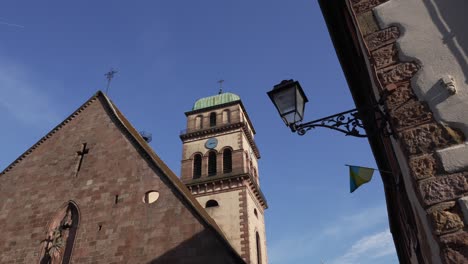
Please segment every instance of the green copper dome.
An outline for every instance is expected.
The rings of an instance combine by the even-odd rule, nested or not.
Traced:
[[[235,94],[226,92],[228,93],[223,93],[216,95],[199,99],[195,103],[192,110],[196,110],[210,107],[227,103],[240,100],[239,96]]]

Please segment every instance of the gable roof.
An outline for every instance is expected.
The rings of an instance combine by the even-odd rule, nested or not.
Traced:
[[[246,263],[232,246],[219,227],[213,219],[206,212],[183,183],[179,179],[159,157],[131,124],[106,95],[101,91],[97,91],[94,95],[69,116],[31,147],[27,150],[19,157],[9,165],[0,173],[0,177],[4,175],[30,154],[39,146],[54,135],[58,131],[78,115],[86,108],[94,102],[99,101],[104,107],[117,126],[128,138],[134,146],[150,164],[155,165],[150,167],[156,168],[158,176],[165,177],[182,199],[189,207],[196,216],[201,220],[203,225],[211,229],[226,246],[234,258],[242,263]]]

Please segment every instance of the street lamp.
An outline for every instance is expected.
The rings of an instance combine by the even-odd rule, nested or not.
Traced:
[[[292,132],[296,132],[300,135],[304,135],[308,131],[317,127],[323,127],[335,130],[343,133],[347,136],[364,137],[368,136],[363,132],[364,126],[362,120],[357,109],[353,109],[305,123],[301,123],[304,116],[305,105],[308,100],[301,86],[298,81],[290,80],[284,80],[276,86],[272,90],[267,93],[278,111],[285,124],[290,128]],[[392,135],[391,131],[388,131],[388,127],[387,115],[381,110],[379,106],[383,105],[383,96],[378,104],[372,106],[373,111],[378,112],[376,121],[380,123],[379,129],[383,131],[385,135]]]

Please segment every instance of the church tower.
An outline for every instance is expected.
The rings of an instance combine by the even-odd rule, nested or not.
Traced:
[[[260,187],[258,161],[260,154],[254,139],[255,131],[239,96],[232,93],[220,93],[216,95],[196,100],[192,110],[185,113],[187,120],[187,128],[181,133],[180,137],[183,143],[183,150],[181,166],[181,179],[198,201],[221,228],[232,245],[247,263],[258,264],[267,264],[267,259],[264,214],[264,210],[267,209],[267,203]]]

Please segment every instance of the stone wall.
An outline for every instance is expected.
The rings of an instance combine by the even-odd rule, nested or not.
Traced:
[[[264,264],[268,263],[267,253],[266,238],[265,222],[264,215],[264,211],[263,207],[259,204],[257,199],[250,189],[248,187],[246,190],[246,201],[247,203],[246,214],[248,217],[248,232],[249,240],[251,244],[250,248],[251,264]],[[259,237],[260,251],[259,255],[261,260],[260,263],[257,261],[258,255],[256,244],[256,234],[258,231]]]
[[[403,36],[407,39],[416,33],[398,23],[398,19],[418,17],[418,13],[427,13],[425,8],[412,8],[417,1],[381,0],[350,0],[349,6],[361,38],[363,51],[368,56],[369,70],[374,79],[377,98],[388,94],[386,103],[395,135],[392,144],[399,161],[405,185],[417,221],[417,243],[422,246],[418,250],[424,252],[428,263],[468,263],[468,244],[467,219],[462,212],[467,210],[464,196],[468,195],[468,172],[463,165],[457,166],[458,170],[448,170],[447,161],[441,158],[441,151],[464,145],[465,137],[464,132],[468,122],[463,121],[468,111],[468,106],[457,110],[465,113],[458,125],[453,122],[442,122],[441,116],[450,117],[449,113],[441,113],[439,108],[435,108],[426,93],[421,92],[435,89],[432,84],[416,81],[422,73],[437,74],[434,70],[444,65],[443,60],[445,55],[437,49],[428,48],[433,40],[433,45],[439,45],[443,39],[416,39],[420,41],[411,43],[413,49],[419,50],[418,54],[429,53],[432,60],[423,60],[422,55],[411,57],[405,54],[399,41]],[[466,152],[458,147],[458,155],[450,155],[450,162],[457,164],[466,162]],[[378,14],[386,14],[385,20],[393,23],[378,24],[373,11],[377,6]],[[424,20],[413,20],[421,26],[412,25],[414,30],[421,30],[428,22]],[[421,33],[429,36],[439,34],[431,31]],[[464,83],[466,76],[457,79],[457,83]],[[393,11],[385,13],[386,6],[391,6]],[[449,107],[451,102],[439,102]],[[434,240],[437,245],[430,245]],[[435,77],[442,78],[443,74]]]
[[[219,191],[213,192],[206,195],[201,196],[197,196],[197,200],[199,201],[201,205],[205,207],[206,202],[210,200],[214,200],[218,202],[218,206],[208,208],[204,208],[210,216],[214,219],[239,254],[242,254],[241,245],[241,236],[240,215],[242,211],[240,207],[240,203],[239,199],[242,191],[240,190],[230,189],[226,191]]]

